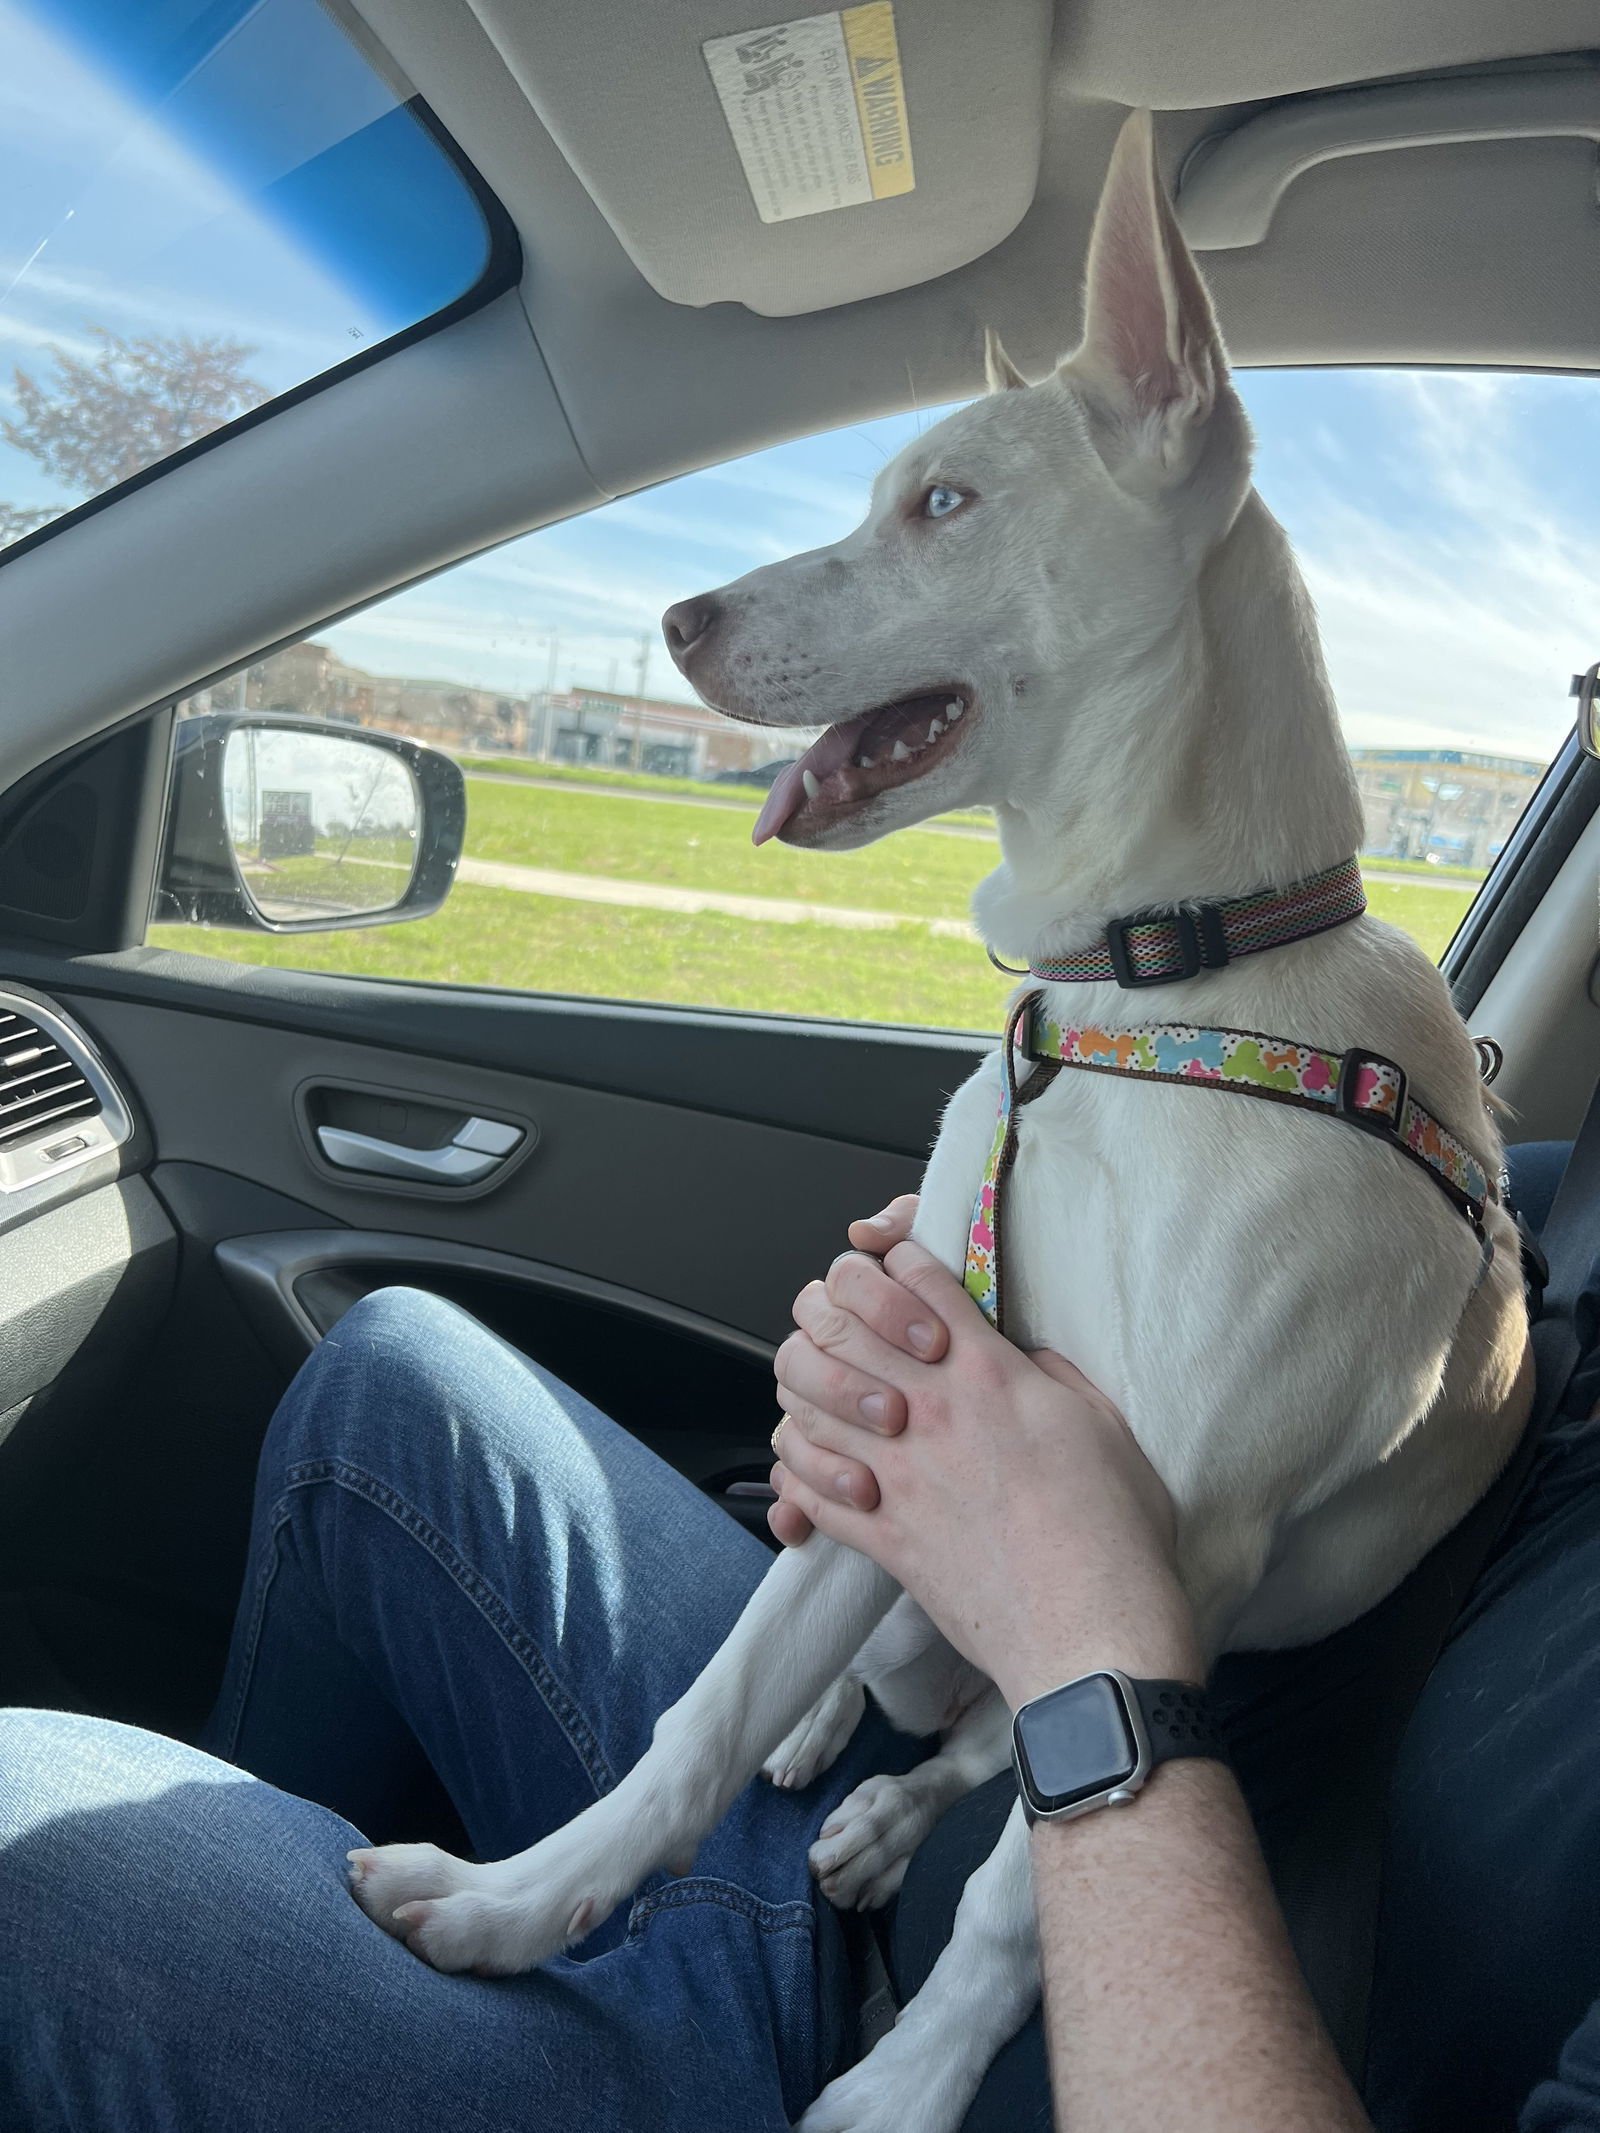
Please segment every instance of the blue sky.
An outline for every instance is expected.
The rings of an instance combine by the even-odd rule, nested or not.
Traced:
[[[1600,381],[1473,374],[1306,371],[1247,374],[1240,382],[1258,429],[1258,484],[1296,542],[1319,612],[1348,737],[1354,744],[1458,747],[1547,757],[1570,723],[1567,678],[1600,652],[1591,527],[1600,452]],[[289,162],[330,151],[389,108],[389,98],[357,80],[294,119],[292,140],[253,140],[251,156],[218,147],[241,132],[205,124],[192,73],[160,97],[87,40],[85,24],[135,21],[103,0],[0,0],[0,415],[10,410],[12,366],[45,367],[51,344],[83,352],[91,323],[122,333],[227,333],[251,347],[250,371],[278,392],[406,322],[394,254],[378,257],[362,217],[345,230],[325,192],[318,222],[287,206],[280,181]],[[651,694],[684,694],[659,642],[659,613],[673,600],[779,556],[837,538],[860,518],[874,470],[918,425],[909,414],[791,444],[687,478],[513,543],[320,634],[353,662],[390,673],[435,676],[520,693],[543,686],[556,638],[555,681],[632,688],[644,636]],[[211,68],[214,99],[262,78],[261,39],[273,28],[280,60],[328,30],[311,0],[273,0],[253,13],[239,0],[239,25]],[[412,228],[413,289],[476,271],[460,233],[435,217]],[[28,458],[0,443],[0,503],[68,502]]]
[[[48,380],[52,347],[81,358],[96,350],[91,326],[122,336],[225,336],[248,347],[247,373],[274,394],[330,368],[444,304],[478,279],[487,252],[482,220],[459,175],[312,0],[168,0],[160,6],[116,0],[0,0],[0,417],[15,408],[14,369]],[[0,501],[26,507],[73,502],[30,457],[0,442]],[[189,35],[191,15],[232,24],[202,52]]]
[[[1600,652],[1600,601],[1585,527],[1600,456],[1600,381],[1437,373],[1302,371],[1245,374],[1240,382],[1258,432],[1258,485],[1293,537],[1321,616],[1331,672],[1352,745],[1457,747],[1543,759],[1554,752],[1571,721],[1567,680]],[[542,686],[552,631],[558,635],[557,681],[633,687],[640,633],[650,633],[652,693],[686,695],[658,640],[658,616],[669,602],[777,557],[838,538],[861,517],[874,469],[919,426],[912,414],[793,443],[686,478],[504,546],[326,633],[347,659],[387,671],[448,674],[492,687]]]

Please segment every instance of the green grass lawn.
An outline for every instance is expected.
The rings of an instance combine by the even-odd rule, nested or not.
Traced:
[[[661,793],[678,793],[747,806],[753,813],[765,799],[765,792],[757,787],[583,765],[544,761],[524,756],[462,756],[456,758],[468,776],[477,771],[583,786],[587,785]]]
[[[267,915],[288,920],[320,910],[356,913],[382,909],[403,897],[414,872],[415,850],[411,839],[388,836],[346,841],[321,840],[317,852],[263,861],[241,852],[238,863],[246,886]]]
[[[990,967],[980,947],[932,937],[918,925],[868,932],[592,905],[463,884],[433,918],[391,927],[286,937],[193,927],[153,927],[150,944],[247,963],[436,982],[989,1031],[999,1027],[1009,982]]]
[[[577,788],[609,788],[665,795],[678,794],[700,800],[709,799],[756,813],[767,798],[766,788],[754,786],[542,761],[536,758],[464,756],[456,758],[469,777],[475,772],[567,784]],[[941,821],[980,827],[992,827],[992,817],[987,809],[962,809],[934,818]]]
[[[1433,960],[1438,961],[1465,917],[1472,900],[1451,889],[1368,882],[1365,887],[1368,907],[1372,915],[1411,935]]]
[[[1009,987],[976,946],[935,938],[915,924],[877,933],[591,905],[462,884],[434,918],[402,925],[287,937],[188,927],[152,928],[151,944],[241,962],[380,977],[987,1031],[997,1029]],[[1462,915],[1462,899],[1448,892],[1377,886],[1369,892],[1374,914],[1404,926],[1436,957]]]
[[[1485,877],[1483,869],[1450,865],[1434,865],[1424,861],[1394,859],[1367,853],[1363,857],[1366,868],[1415,876],[1420,879],[1451,880],[1470,885],[1480,884]]]
[[[620,797],[478,781],[469,784],[467,856],[569,872],[932,917],[965,917],[973,886],[995,865],[999,850],[992,840],[909,830],[856,853],[811,853],[772,842],[756,850],[750,843],[750,819],[742,814],[687,805],[645,805]]]
[[[286,937],[168,926],[151,931],[152,944],[241,962],[435,982],[988,1031],[997,1028],[1009,988],[976,944],[934,937],[917,922],[878,932],[609,907],[462,883],[439,914],[421,922]],[[811,854],[776,844],[751,848],[748,814],[669,804],[643,805],[621,796],[479,782],[469,786],[468,856],[546,869],[932,917],[965,917],[972,888],[998,858],[994,842],[909,831],[859,853]],[[1459,890],[1419,879],[1417,883],[1368,883],[1372,914],[1404,929],[1436,960],[1465,915],[1469,901]]]

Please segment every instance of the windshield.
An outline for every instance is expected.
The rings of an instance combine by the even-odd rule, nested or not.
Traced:
[[[0,547],[22,538],[247,412],[430,317],[478,285],[490,264],[491,236],[471,185],[402,86],[387,82],[317,0],[0,0]]]

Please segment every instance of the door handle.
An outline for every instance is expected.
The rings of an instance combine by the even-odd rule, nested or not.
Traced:
[[[478,1183],[490,1176],[524,1140],[524,1130],[515,1126],[474,1116],[462,1125],[449,1145],[432,1149],[414,1148],[330,1124],[316,1127],[316,1140],[325,1159],[336,1168],[372,1175],[429,1184],[461,1187]]]

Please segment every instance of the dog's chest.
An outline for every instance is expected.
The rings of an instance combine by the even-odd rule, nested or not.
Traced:
[[[1125,1263],[1134,1225],[1129,1224],[1125,1152],[1117,1144],[1129,1127],[1115,1100],[1120,1093],[1073,1076],[1083,1086],[1053,1088],[1037,1102],[1019,1107],[1017,1156],[1007,1177],[1001,1219],[1007,1332],[1022,1347],[1057,1347],[1114,1395],[1124,1384],[1121,1298],[1128,1278]],[[994,1143],[1000,1088],[998,1065],[991,1060],[952,1099],[925,1179],[917,1236],[958,1274],[966,1263],[975,1202]]]
[[[1459,1311],[1478,1261],[1470,1228],[1388,1152],[1337,1124],[1241,1096],[1066,1071],[1034,1102],[1020,1106],[1017,1153],[1005,1190],[1002,1220],[1006,1331],[1019,1346],[1057,1348],[1118,1404],[1153,1457],[1176,1437],[1225,1429],[1256,1356],[1264,1369],[1290,1343],[1303,1364],[1344,1352],[1346,1384],[1363,1369],[1348,1353],[1357,1327],[1378,1378],[1416,1339],[1427,1345],[1438,1329],[1392,1322],[1391,1301],[1423,1271],[1438,1277],[1434,1306],[1446,1331]],[[926,1180],[919,1236],[956,1270],[964,1263],[974,1200],[994,1137],[1000,1070],[991,1060],[952,1101]]]

